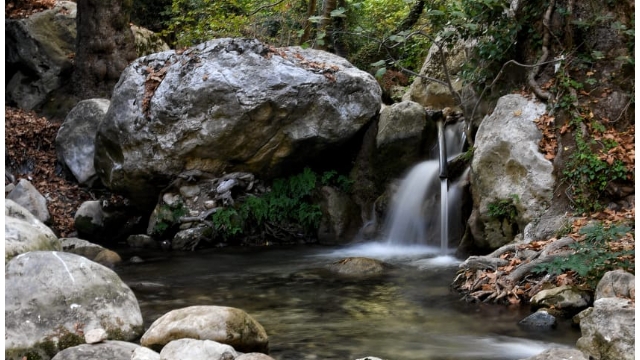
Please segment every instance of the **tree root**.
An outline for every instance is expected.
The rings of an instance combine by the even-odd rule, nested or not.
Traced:
[[[516,304],[534,294],[539,288],[540,283],[534,280],[541,276],[531,272],[539,265],[550,262],[557,258],[570,256],[574,251],[561,249],[575,242],[573,238],[565,237],[558,240],[550,241],[540,248],[540,242],[534,244],[516,243],[504,245],[490,254],[482,256],[472,256],[460,265],[460,269],[452,285],[455,290],[464,294],[464,299],[468,301]]]
[[[534,93],[539,99],[547,101],[548,100],[553,100],[553,97],[551,93],[544,90],[538,85],[535,79],[540,70],[540,64],[545,63],[549,55],[549,51],[548,46],[551,33],[549,27],[552,13],[555,6],[555,0],[551,0],[543,19],[543,33],[542,54],[540,58],[537,62],[538,65],[534,66],[530,71],[528,75],[528,84]]]

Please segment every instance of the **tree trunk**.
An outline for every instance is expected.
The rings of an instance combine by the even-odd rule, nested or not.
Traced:
[[[309,0],[309,2],[307,10],[307,18],[304,24],[304,31],[302,36],[300,40],[300,45],[301,45],[308,41],[310,37],[311,34],[312,22],[308,20],[311,17],[315,15],[316,9],[316,4],[317,4],[316,0]]]
[[[318,45],[317,48],[323,50],[327,50],[332,38],[332,23],[331,12],[336,9],[337,5],[337,0],[324,0],[323,3],[322,20],[320,23],[319,32],[324,32],[325,34],[324,41],[322,45]]]
[[[333,22],[332,41],[334,53],[346,59],[349,55],[348,48],[344,40],[344,33],[346,29],[346,19],[343,17],[336,17]],[[346,8],[346,4],[345,0],[338,0],[338,7]]]
[[[136,56],[134,37],[129,24],[130,14],[132,7],[132,0],[78,0],[76,21],[77,27],[75,67],[73,76],[74,88],[78,96],[82,99],[101,97],[110,98],[114,87],[124,69]]]

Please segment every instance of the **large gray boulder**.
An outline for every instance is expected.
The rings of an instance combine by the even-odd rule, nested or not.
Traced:
[[[192,306],[184,308],[173,310],[156,320],[144,334],[140,340],[142,346],[157,350],[174,340],[187,338],[214,341],[229,345],[239,351],[247,352],[254,351],[264,352],[268,351],[268,336],[261,324],[241,309],[221,306]]]
[[[473,208],[469,223],[476,247],[494,249],[513,240],[516,234],[523,231],[530,222],[543,214],[549,206],[552,199],[555,180],[552,163],[539,152],[538,143],[543,136],[533,121],[545,113],[545,105],[516,94],[500,97],[493,113],[484,119],[479,128],[475,140],[475,147],[471,170],[471,191],[473,198]],[[515,207],[516,213],[514,219],[501,219],[489,210],[491,205],[510,203]]]
[[[43,359],[47,359],[64,348],[83,343],[82,333],[98,328],[105,329],[109,339],[130,341],[140,336],[143,330],[143,320],[136,297],[127,285],[123,283],[116,273],[105,267],[78,255],[53,251],[36,251],[20,255],[8,262],[5,268],[5,356],[9,359],[20,360],[29,353],[36,353]]]
[[[90,187],[97,178],[94,166],[95,138],[99,123],[102,121],[109,107],[110,101],[106,99],[91,99],[81,101],[71,110],[60,128],[56,137],[56,149],[58,160],[68,168],[79,183]]]
[[[585,310],[578,315],[582,336],[575,345],[591,359],[598,360],[630,360],[635,359],[635,304],[631,300],[623,298],[600,298],[594,302],[594,306]]]
[[[61,244],[54,232],[26,209],[10,199],[5,199],[5,261],[9,260],[15,256],[26,252],[40,250],[62,250]]]
[[[303,164],[326,155],[325,151],[346,143],[377,113],[381,105],[381,90],[373,76],[356,68],[341,57],[322,51],[297,47],[275,49],[255,40],[225,38],[202,43],[183,52],[169,51],[150,55],[136,60],[125,69],[114,91],[110,108],[97,132],[95,168],[105,185],[115,191],[122,192],[139,205],[150,208],[155,205],[159,191],[183,171],[195,169],[219,175],[225,172],[241,171],[254,173],[259,178],[281,176],[289,166]]]

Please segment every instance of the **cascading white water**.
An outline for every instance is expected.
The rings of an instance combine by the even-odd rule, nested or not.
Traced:
[[[449,191],[448,179],[438,179],[439,171],[438,150],[436,145],[430,156],[436,160],[428,160],[414,166],[402,182],[392,202],[389,214],[385,223],[383,233],[388,244],[401,246],[412,245],[426,245],[435,246],[440,245],[441,253],[446,254],[448,250],[449,228],[449,215],[451,207],[460,207],[460,193],[457,187],[457,181],[450,184],[454,191]],[[460,154],[465,141],[463,129],[464,123],[460,122],[445,127],[445,141],[449,160]]]

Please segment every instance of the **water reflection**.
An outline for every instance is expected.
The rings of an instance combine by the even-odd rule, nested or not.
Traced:
[[[276,359],[354,359],[371,356],[387,359],[521,359],[538,353],[551,346],[573,346],[580,333],[565,324],[548,334],[531,334],[517,327],[517,322],[529,314],[527,309],[511,310],[503,306],[495,306],[466,304],[448,290],[457,268],[457,260],[451,257],[436,257],[437,247],[431,251],[386,253],[380,249],[363,256],[382,258],[393,265],[389,272],[379,277],[359,278],[338,276],[327,270],[327,265],[346,256],[364,255],[351,253],[351,249],[304,248],[258,250],[254,249],[228,249],[197,253],[165,253],[145,263],[121,267],[118,271],[123,280],[131,286],[139,300],[146,326],[170,310],[193,305],[216,305],[237,307],[249,313],[264,326],[270,337],[270,355]]]

